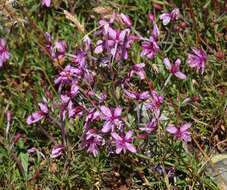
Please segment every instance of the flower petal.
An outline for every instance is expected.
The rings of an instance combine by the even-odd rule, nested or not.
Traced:
[[[175,62],[175,64],[178,68],[180,66],[181,62],[182,61],[178,58]]]
[[[164,58],[164,61],[163,62],[168,70],[171,70],[172,67],[170,62],[168,58]]]
[[[116,132],[112,132],[111,135],[116,141],[121,141],[122,139]]]
[[[111,131],[114,126],[112,122],[110,121],[106,121],[104,124],[104,125],[101,131],[104,133],[106,133],[110,131]]]
[[[133,153],[136,153],[136,149],[135,146],[129,143],[126,143],[126,146],[129,151]]]
[[[96,47],[94,51],[96,54],[102,53],[103,51],[103,41],[102,40],[98,40],[96,44]]]
[[[115,108],[114,113],[114,117],[120,117],[121,116],[122,108],[119,106]]]
[[[116,153],[119,154],[120,154],[123,148],[121,147],[117,147],[116,149]]]
[[[176,134],[178,130],[174,125],[170,124],[171,125],[167,125],[169,126],[165,129],[171,134]]]
[[[185,80],[186,79],[186,75],[183,73],[179,71],[178,71],[175,73],[173,74],[178,78],[182,80]]]
[[[160,20],[164,21],[163,22],[163,25],[167,25],[170,21],[171,19],[171,15],[168,13],[164,13],[160,15]]]
[[[42,112],[47,114],[48,112],[48,107],[46,103],[40,103],[38,104],[40,109]]]
[[[183,132],[188,130],[192,125],[191,123],[187,123],[183,124],[180,128],[180,132]]]
[[[109,108],[105,106],[101,106],[100,109],[102,113],[105,117],[110,118],[112,117],[112,113],[110,109]]]
[[[30,125],[42,119],[44,116],[42,113],[43,112],[38,111],[40,112],[35,112],[33,113],[29,116],[28,117],[26,121],[28,125]]]
[[[131,130],[130,130],[126,133],[125,138],[126,140],[131,139],[132,135],[133,135],[133,131]]]

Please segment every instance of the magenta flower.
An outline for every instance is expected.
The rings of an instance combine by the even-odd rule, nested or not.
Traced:
[[[60,61],[64,60],[66,50],[67,46],[65,42],[66,41],[60,40],[55,42],[53,46],[52,41],[52,39],[51,35],[47,32],[46,31],[44,35],[45,39],[45,45],[46,49],[51,57],[54,61]]]
[[[95,121],[99,119],[100,119],[100,112],[95,110],[96,109],[92,109],[90,110],[89,110],[87,115],[85,119],[84,129],[88,129],[90,123]]]
[[[154,23],[153,25],[152,36],[155,37],[153,38],[157,40],[159,35],[160,35],[160,34],[157,24]]]
[[[103,40],[98,40],[96,43],[96,47],[94,51],[96,54],[99,54],[103,52],[105,43]]]
[[[190,67],[192,68],[196,68],[197,72],[201,71],[201,74],[203,74],[205,69],[205,64],[207,60],[207,55],[205,51],[203,49],[199,48],[192,48],[193,53],[192,54],[188,54],[187,62]]]
[[[123,30],[121,31],[115,30],[109,26],[108,27],[106,30],[106,35],[107,39],[105,40],[98,40],[96,44],[95,53],[100,54],[98,53],[102,53],[105,50],[107,50],[107,52],[112,54],[112,56],[118,60],[122,59],[120,58],[126,59],[128,58],[128,54],[127,50],[131,47],[131,45],[135,40],[134,36],[130,35],[129,34],[130,30],[128,29]]]
[[[85,45],[85,51],[88,51],[90,49],[92,41],[88,35],[85,35],[83,39],[83,41]]]
[[[132,143],[131,145],[133,132],[130,129],[127,133],[121,136],[120,136],[115,132],[114,132],[111,134],[114,140],[115,140],[116,148],[116,153],[119,154],[123,151],[123,153],[126,153],[127,149],[128,150],[133,153],[136,153],[136,149],[134,145]]]
[[[175,127],[175,125],[171,124],[170,123],[166,129],[169,133],[173,135],[177,138],[186,142],[190,142],[191,141],[191,137],[189,131],[188,133],[188,129],[191,127],[191,123],[186,123],[180,126],[182,127],[179,128]]]
[[[89,129],[86,133],[86,141],[85,145],[87,148],[87,152],[91,153],[95,156],[97,156],[99,151],[99,146],[103,145],[105,143],[104,140],[101,135],[100,135],[96,133],[96,129]]]
[[[101,116],[104,121],[105,119],[105,122],[103,126],[102,131],[104,133],[106,133],[110,131],[113,131],[115,126],[120,126],[121,124],[121,120],[120,120],[121,118],[122,108],[119,106],[114,109],[111,109],[105,106],[101,106],[100,108],[101,112]]]
[[[66,41],[61,40],[60,41],[56,41],[53,47],[52,56],[54,59],[56,61],[64,59],[67,46],[65,42]]]
[[[151,95],[151,97],[146,104],[145,103],[146,108],[151,109],[154,113],[156,117],[159,117],[160,113],[160,109],[161,105],[163,102],[164,97],[160,95],[154,90],[151,92],[152,97]]]
[[[157,119],[155,118],[153,118],[150,122],[145,125],[145,127],[139,128],[140,130],[145,132],[149,134],[156,130],[157,128]]]
[[[56,158],[62,155],[64,148],[64,146],[62,145],[57,145],[53,147],[51,153],[50,157],[52,158]]]
[[[174,8],[171,12],[172,13],[164,13],[160,15],[160,20],[162,20],[163,24],[163,25],[167,25],[170,21],[174,21],[178,19],[180,15],[180,12],[178,8]]]
[[[42,0],[42,4],[41,2],[42,6],[50,7],[51,3],[51,0]]]
[[[129,16],[122,13],[119,15],[122,22],[125,26],[130,27],[132,26],[132,24],[131,20]]]
[[[55,78],[55,84],[59,84],[58,83],[62,84],[66,84],[70,83],[70,84],[76,80],[79,76],[81,72],[81,70],[71,66],[72,65],[67,65],[64,69],[64,70],[60,72],[59,76],[56,80]]]
[[[79,86],[75,83],[74,83],[72,84],[71,85],[71,90],[64,94],[61,94],[60,98],[61,98],[60,115],[61,115],[63,120],[65,120],[66,112],[67,111],[68,111],[68,115],[70,119],[76,115],[80,116],[81,113],[82,115],[82,110],[78,108],[81,108],[81,106],[78,106],[74,107],[74,105],[72,101],[71,100],[78,94],[79,90]]]
[[[79,92],[79,85],[78,84],[74,82],[71,86],[70,93],[71,98],[72,97],[76,96]]]
[[[68,117],[71,118],[75,118],[75,116],[81,117],[83,114],[84,108],[81,106],[74,106],[73,102],[71,101],[70,100],[67,107],[68,111]]]
[[[10,55],[8,50],[6,46],[6,42],[5,39],[1,38],[0,39],[0,67],[2,67],[5,62],[9,59]]]
[[[95,80],[95,74],[97,73],[91,72],[93,71],[86,69],[88,68],[86,68],[82,70],[82,75],[83,79],[82,77],[83,81],[84,81],[88,84],[92,86],[94,84]]]
[[[63,93],[60,97],[61,99],[61,103],[65,105],[68,105],[69,101],[70,101],[71,97],[67,95],[63,95]]]
[[[129,76],[130,79],[134,74],[138,75],[141,80],[144,80],[145,78],[145,73],[144,69],[145,65],[144,63],[139,63],[141,64],[136,64],[132,66],[128,76]]]
[[[46,117],[49,111],[48,110],[48,106],[46,100],[42,101],[44,102],[38,104],[40,109],[41,110],[33,113],[29,116],[28,116],[26,121],[28,125],[30,125],[37,122],[38,121]]]
[[[45,45],[46,49],[51,57],[53,58],[54,52],[52,45],[52,38],[50,34],[51,33],[45,32],[44,36],[45,38]]]
[[[182,60],[178,59],[175,61],[175,64],[171,64],[168,58],[164,58],[164,61],[163,61],[168,71],[178,78],[182,80],[185,80],[186,79],[186,75],[180,71],[180,67],[181,61]]]
[[[83,50],[81,49],[77,51],[74,55],[73,59],[73,63],[79,67],[80,68],[84,68],[86,63],[86,59],[87,53]]]
[[[153,36],[150,36],[149,40],[147,40],[143,42],[141,48],[142,46],[143,51],[142,49],[141,56],[145,56],[149,58],[149,59],[153,59],[157,54],[160,50],[159,46],[158,45],[158,44]]]
[[[124,92],[127,97],[131,99],[138,100],[136,101],[144,100],[148,99],[150,96],[150,95],[149,91],[145,91],[140,93],[138,92],[132,92],[125,89],[124,88]]]
[[[155,16],[151,13],[149,13],[148,16],[149,21],[152,23],[155,21]]]

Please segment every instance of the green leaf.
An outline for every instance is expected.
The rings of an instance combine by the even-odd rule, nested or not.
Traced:
[[[21,162],[22,165],[25,173],[25,177],[27,177],[28,171],[28,165],[29,157],[28,153],[23,153],[22,151],[19,155]]]

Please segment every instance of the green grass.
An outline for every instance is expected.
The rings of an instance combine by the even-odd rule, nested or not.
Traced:
[[[161,46],[165,51],[159,54],[156,60],[143,60],[148,66],[148,78],[153,81],[158,91],[161,89],[166,79],[167,73],[162,63],[163,58],[167,56],[173,59],[179,57],[186,63],[186,55],[193,46],[203,46],[209,55],[205,75],[201,76],[184,64],[183,69],[188,75],[188,79],[181,83],[173,77],[163,92],[167,101],[163,108],[165,116],[172,122],[185,120],[193,123],[192,135],[193,139],[189,146],[184,146],[181,142],[173,140],[170,136],[163,132],[168,122],[163,122],[155,135],[151,135],[146,143],[146,151],[135,155],[127,154],[118,156],[114,155],[108,155],[104,149],[96,158],[75,146],[82,132],[82,124],[78,121],[71,121],[67,123],[66,129],[68,133],[68,149],[65,155],[58,159],[49,159],[52,143],[44,134],[41,127],[45,128],[55,139],[57,143],[61,143],[60,130],[45,121],[36,125],[28,126],[25,119],[29,114],[37,109],[37,104],[47,92],[52,93],[54,101],[59,101],[54,84],[54,79],[61,67],[52,63],[48,57],[42,50],[42,32],[49,31],[54,39],[63,39],[67,42],[68,52],[72,53],[74,49],[80,45],[82,37],[96,26],[100,16],[91,9],[98,6],[110,6],[113,10],[127,14],[131,17],[135,28],[144,36],[148,36],[149,26],[147,18],[147,13],[154,10],[154,2],[163,4],[165,10],[171,10],[174,5],[165,1],[133,0],[104,0],[99,2],[94,0],[86,1],[55,0],[51,8],[44,8],[40,6],[38,0],[21,0],[3,12],[4,16],[0,18],[0,36],[6,38],[11,55],[10,61],[0,71],[0,189],[117,189],[125,185],[131,189],[175,189],[206,189],[214,190],[218,188],[213,179],[206,172],[206,159],[213,153],[226,151],[224,142],[216,147],[217,143],[226,139],[226,113],[226,91],[227,83],[225,58],[221,60],[217,58],[217,52],[225,52],[225,43],[226,37],[224,33],[226,18],[223,11],[224,1],[203,1],[191,0],[195,22],[190,15],[191,8],[182,1],[174,1],[181,11],[184,20],[190,26],[180,33],[173,33],[169,39],[169,45],[164,40]],[[84,26],[86,30],[84,35],[66,19],[63,13],[63,9],[74,12]],[[8,139],[5,135],[6,121],[5,111],[10,111],[14,114]],[[134,63],[141,62],[139,47],[134,46],[131,57]],[[199,101],[189,105],[179,104],[188,96],[199,96]],[[167,170],[172,167],[176,172],[174,183],[167,178]],[[38,147],[39,153],[30,156],[26,150],[31,147]],[[158,22],[161,33],[160,39],[164,39],[166,29]],[[14,138],[18,132],[22,135],[19,141],[14,144]],[[20,163],[23,170],[21,174],[19,167]],[[67,57],[64,64],[70,63]],[[157,16],[161,13],[156,11]],[[75,10],[71,9],[75,5]],[[160,172],[163,167],[164,171]]]

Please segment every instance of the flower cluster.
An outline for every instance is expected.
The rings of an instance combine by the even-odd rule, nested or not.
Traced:
[[[60,102],[58,118],[61,125],[63,139],[64,137],[64,124],[67,119],[71,119],[80,118],[80,121],[83,126],[83,133],[80,140],[80,147],[97,156],[100,150],[105,148],[115,150],[116,154],[129,152],[135,153],[141,149],[135,145],[142,139],[137,137],[148,138],[150,134],[155,132],[162,120],[162,106],[165,100],[162,92],[149,84],[152,82],[147,75],[147,68],[146,59],[155,59],[162,47],[159,42],[160,34],[158,27],[153,15],[149,14],[149,19],[152,25],[152,30],[148,38],[142,37],[139,33],[132,29],[133,24],[129,16],[115,13],[110,20],[100,20],[98,29],[94,34],[95,43],[87,34],[83,39],[83,45],[79,47],[72,53],[66,54],[67,47],[65,41],[57,41],[53,44],[49,33],[45,34],[46,41],[45,46],[54,62],[64,59],[67,55],[71,62],[63,68],[56,77],[54,82],[58,90]],[[193,48],[193,54],[189,54],[187,62],[191,68],[195,68],[203,73],[207,56],[204,50]],[[169,124],[166,130],[178,139],[188,142],[191,140],[189,130],[191,123],[185,123],[179,128]],[[181,61],[179,58],[173,63],[166,57],[162,60],[170,74],[181,80],[186,80],[186,76],[180,69]],[[27,124],[32,124],[42,119],[49,118],[49,112],[47,101],[44,99],[43,103],[39,103],[39,111],[32,113],[27,119]],[[128,61],[131,55],[132,46],[136,43],[141,46],[140,55],[144,62],[133,63]],[[171,13],[164,13],[160,17],[164,25],[179,18],[179,9],[175,8]],[[54,147],[51,154],[52,158],[60,156],[64,150],[64,142]],[[43,1],[47,7],[50,1]],[[125,71],[121,72],[124,66]]]

